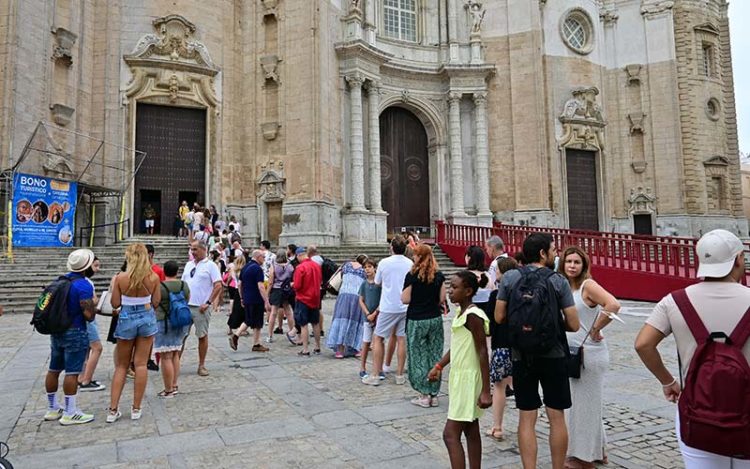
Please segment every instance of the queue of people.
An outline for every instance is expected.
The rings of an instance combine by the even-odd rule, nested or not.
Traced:
[[[536,421],[543,405],[549,422],[549,449],[553,468],[584,469],[609,462],[602,408],[610,356],[604,331],[617,318],[621,303],[591,277],[591,260],[583,248],[567,246],[560,256],[552,236],[536,232],[525,238],[521,252],[509,258],[499,237],[490,237],[483,247],[469,246],[466,251],[467,269],[452,276],[448,287],[430,246],[395,236],[390,243],[391,255],[379,262],[361,255],[341,266],[338,294],[325,344],[335,358],[360,357],[359,376],[364,385],[377,386],[387,382],[386,341],[397,349],[396,386],[409,382],[416,394],[410,403],[423,408],[438,407],[442,373],[450,365],[448,388],[449,401],[443,437],[452,467],[481,467],[482,440],[478,421],[485,409],[493,407],[493,424],[485,434],[498,442],[507,438],[503,426],[507,396],[513,396],[518,414],[518,445],[524,468],[535,468],[538,460]],[[180,359],[190,330],[198,337],[199,376],[209,376],[206,361],[211,314],[223,300],[225,286],[229,293],[228,331],[231,350],[237,350],[242,336],[252,336],[252,352],[267,352],[276,335],[281,335],[305,357],[321,354],[322,332],[321,300],[324,292],[323,260],[315,246],[291,246],[272,254],[268,242],[247,254],[236,239],[238,247],[211,257],[205,240],[194,238],[190,244],[191,259],[178,280],[178,266],[173,260],[164,264],[162,283],[146,245],[128,245],[122,271],[112,279],[108,300],[117,315],[112,335],[116,342],[110,406],[105,420],[111,424],[121,418],[120,398],[129,368],[134,370],[134,395],[129,417],[139,420],[147,376],[147,363],[153,351],[160,354],[164,388],[157,396],[170,399],[179,393]],[[744,276],[744,246],[732,233],[715,229],[697,242],[698,274],[705,281],[667,296],[655,308],[637,338],[635,348],[648,368],[660,382],[666,398],[674,403],[681,397],[676,428],[686,467],[746,467],[748,435],[746,389],[722,391],[714,399],[695,390],[696,382],[722,378],[739,385],[749,382],[747,360],[750,356],[750,290],[738,283]],[[68,260],[70,330],[51,336],[51,360],[46,382],[48,410],[43,419],[70,425],[90,422],[94,417],[77,408],[77,390],[105,387],[92,379],[102,348],[97,334],[87,332],[98,312],[91,278],[99,261],[89,249],[74,250]],[[667,370],[656,347],[664,338],[675,333],[680,361],[680,382]],[[191,325],[172,328],[169,322],[177,300],[188,306]],[[709,356],[714,360],[736,360],[740,376],[731,376],[704,365]],[[458,307],[450,325],[450,348],[445,352],[443,316],[448,314],[447,300]],[[724,408],[723,419],[738,419],[731,429],[709,421]],[[721,332],[727,338],[721,359],[711,342]],[[64,371],[64,405],[57,401],[58,375]],[[699,436],[721,432],[732,437],[705,441]],[[367,370],[367,356],[372,353],[372,367]],[[263,345],[263,326],[269,328]],[[310,351],[310,326],[314,343]]]

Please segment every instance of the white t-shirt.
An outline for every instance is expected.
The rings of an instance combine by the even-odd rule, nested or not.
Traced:
[[[401,302],[401,295],[406,275],[413,266],[413,262],[402,255],[393,255],[379,262],[375,278],[375,283],[381,285],[382,289],[379,307],[381,313],[405,313],[408,306]]]
[[[221,282],[221,274],[218,266],[207,258],[197,263],[194,261],[189,261],[186,265],[181,279],[188,284],[190,291],[189,305],[194,306],[200,306],[206,303],[209,299],[213,290],[213,286],[215,282]],[[195,268],[195,273],[191,274]]]
[[[750,289],[740,284],[731,282],[702,282],[686,288],[687,296],[709,332],[723,332],[727,335],[731,334],[750,305]],[[697,344],[690,331],[671,294],[663,298],[655,307],[652,313],[646,322],[667,336],[673,333],[682,365],[682,375],[684,379],[696,348]],[[743,346],[743,353],[750,362],[750,339]]]
[[[499,286],[497,284],[498,282],[498,264],[497,260],[501,257],[508,257],[507,253],[503,253],[495,258],[491,263],[487,271],[489,279],[488,286],[491,289],[495,289]]]

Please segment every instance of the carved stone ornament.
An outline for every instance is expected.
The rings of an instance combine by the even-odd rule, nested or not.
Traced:
[[[261,124],[261,128],[263,136],[266,140],[271,141],[277,138],[279,130],[281,126],[278,122],[267,122]]]
[[[56,124],[61,126],[65,126],[70,123],[72,116],[76,109],[60,103],[56,103],[49,106],[52,113],[52,119]]]
[[[571,91],[573,97],[567,101],[559,118],[563,126],[563,134],[558,141],[560,148],[575,148],[583,150],[604,150],[604,135],[603,131],[606,124],[596,97],[599,93],[597,87],[577,88]]]
[[[279,0],[260,0],[264,8],[263,17],[264,22],[268,17],[272,17],[278,20],[278,13],[277,9]]]
[[[260,62],[264,75],[265,81],[272,81],[279,85],[281,84],[280,78],[278,72],[278,64],[282,61],[279,57],[275,55],[265,55],[260,58]]]
[[[165,100],[171,103],[200,106],[210,108],[219,115],[219,102],[214,85],[214,77],[219,73],[219,69],[212,61],[206,47],[192,36],[197,28],[182,16],[171,15],[152,21],[157,33],[144,35],[135,47],[132,53],[123,57],[130,68],[132,75],[121,100],[124,106],[131,100],[140,100],[150,98]]]
[[[635,112],[628,114],[628,118],[630,122],[630,134],[639,133],[644,134],[643,121],[646,115],[642,112]]]
[[[77,35],[70,31],[62,27],[58,27],[52,31],[55,37],[56,44],[53,48],[53,53],[51,59],[56,62],[60,62],[69,67],[72,65],[72,54],[73,46],[77,38]]]
[[[630,64],[625,66],[625,71],[627,75],[627,85],[640,85],[641,80],[640,75],[642,68],[642,64]]]
[[[656,212],[655,206],[657,198],[652,193],[650,187],[644,188],[640,186],[636,188],[631,188],[629,197],[627,201],[628,205],[628,215],[639,214],[652,214]]]
[[[619,17],[615,9],[602,9],[599,14],[600,20],[606,25],[612,25],[618,21]]]
[[[481,33],[481,29],[482,25],[486,12],[481,2],[476,0],[468,0],[464,6],[465,9],[467,9],[472,21],[471,32],[473,34],[477,34]]]
[[[275,202],[282,201],[286,196],[286,190],[285,186],[286,180],[283,175],[283,162],[276,162],[272,161],[267,164],[261,165],[260,177],[257,182],[258,186],[258,198],[265,202]]]
[[[361,0],[350,0],[350,11],[353,12],[361,12],[361,8],[360,6]]]
[[[638,174],[645,172],[646,169],[648,164],[645,160],[632,161],[631,166],[634,172]]]
[[[403,89],[405,90],[402,90],[400,95],[401,97],[401,101],[404,103],[409,103],[411,99],[411,95],[409,90],[407,89]]]
[[[674,0],[643,0],[641,6],[641,14],[645,16],[652,16],[660,14],[672,9],[674,5]]]
[[[730,162],[728,158],[720,155],[716,155],[705,160],[703,162],[707,175],[712,176],[722,176],[726,175]]]
[[[218,69],[210,57],[208,50],[205,45],[193,38],[196,28],[194,24],[179,15],[171,15],[156,19],[152,22],[157,33],[143,35],[130,55],[125,56],[125,60],[131,65],[139,61],[162,62],[168,62],[174,67],[192,70],[197,69],[205,72],[213,72],[212,76],[217,73]]]

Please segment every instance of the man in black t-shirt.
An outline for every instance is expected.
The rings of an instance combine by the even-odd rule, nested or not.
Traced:
[[[567,345],[563,331],[559,340],[550,350],[538,355],[521,354],[516,348],[512,350],[513,364],[512,373],[516,404],[520,412],[518,433],[519,447],[524,469],[535,468],[537,461],[537,448],[535,428],[539,408],[542,404],[539,394],[539,385],[541,384],[547,414],[550,424],[549,444],[552,457],[552,465],[554,469],[564,468],[568,437],[563,410],[571,407],[570,390],[565,359]],[[549,234],[535,233],[527,237],[523,245],[523,251],[527,264],[526,271],[512,270],[503,275],[498,289],[495,313],[495,319],[498,324],[503,324],[506,320],[507,312],[514,309],[512,292],[522,278],[533,270],[544,268],[552,269],[557,252],[555,243]],[[553,273],[547,281],[553,287],[557,305],[562,313],[561,321],[567,331],[575,332],[581,327],[568,281],[558,273]]]

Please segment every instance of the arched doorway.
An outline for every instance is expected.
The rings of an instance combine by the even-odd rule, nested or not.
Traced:
[[[402,227],[430,227],[430,192],[428,154],[428,138],[422,123],[414,114],[404,108],[391,107],[384,110],[380,116],[381,180],[382,207],[388,213],[387,222],[388,232],[392,233]]]

